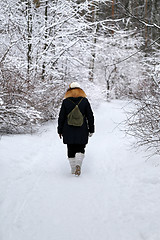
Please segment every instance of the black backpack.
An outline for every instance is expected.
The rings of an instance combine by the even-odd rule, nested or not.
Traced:
[[[83,124],[84,118],[78,106],[81,102],[83,99],[83,97],[79,102],[80,103],[76,104],[72,101],[73,100],[67,99],[76,105],[75,106],[74,108],[67,116],[68,125],[75,126],[82,126]]]

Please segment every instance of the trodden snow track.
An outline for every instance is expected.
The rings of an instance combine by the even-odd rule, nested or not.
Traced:
[[[160,224],[159,220],[160,216],[160,181],[159,168],[151,160],[145,162],[144,153],[137,152],[129,148],[129,140],[120,129],[116,127],[119,122],[123,121],[125,117],[122,106],[125,104],[121,101],[115,101],[111,103],[103,103],[95,113],[96,123],[96,132],[91,139],[86,149],[86,157],[83,164],[81,177],[76,177],[70,174],[69,164],[66,157],[66,147],[58,137],[56,130],[56,122],[47,125],[40,134],[34,135],[2,136],[0,143],[0,240],[114,240],[160,240]]]

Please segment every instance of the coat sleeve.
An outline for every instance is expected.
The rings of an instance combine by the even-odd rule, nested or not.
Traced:
[[[64,123],[66,119],[66,112],[64,102],[63,100],[62,105],[59,113],[58,122],[58,127],[57,128],[58,134],[62,134],[63,133],[63,129]]]
[[[87,99],[87,105],[85,115],[87,119],[88,123],[89,131],[90,133],[94,133],[95,129],[94,124],[94,117],[93,112],[90,105],[89,101]]]

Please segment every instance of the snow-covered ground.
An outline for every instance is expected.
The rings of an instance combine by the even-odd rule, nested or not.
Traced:
[[[157,166],[154,158],[148,161],[144,158],[145,153],[141,152],[137,152],[132,148],[131,150],[129,140],[120,129],[116,127],[118,123],[124,120],[125,116],[122,106],[126,103],[119,101],[114,101],[111,103],[102,103],[99,108],[95,111],[96,125],[96,132],[90,141],[86,149],[86,157],[83,165],[82,174],[79,178],[71,175],[69,165],[66,156],[66,147],[58,137],[56,130],[56,122],[49,124],[43,128],[41,133],[33,135],[23,135],[3,136],[0,141],[0,240],[115,240],[160,240],[160,167]]]

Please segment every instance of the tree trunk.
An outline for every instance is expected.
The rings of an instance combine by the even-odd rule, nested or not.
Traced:
[[[29,0],[26,2],[26,6],[27,20],[27,32],[28,38],[27,43],[28,41],[27,46],[27,70],[28,80],[28,84],[29,86],[30,76],[31,71],[32,59],[31,53],[32,49],[32,41],[31,43],[32,39],[32,20],[31,5],[31,1]]]
[[[96,49],[97,35],[97,31],[98,29],[96,25],[93,30],[93,42],[91,48],[91,58],[89,68],[89,81],[93,82],[94,80],[94,69],[95,65]],[[96,22],[97,16],[96,6],[96,2],[92,1],[91,6],[92,11],[91,14],[91,21],[92,23]]]
[[[45,40],[44,49],[44,57],[46,57],[46,53],[45,52],[48,46],[47,42],[48,36],[47,26],[48,16],[48,1],[46,1],[45,10],[45,35],[44,36]],[[45,58],[42,65],[42,80],[44,80],[46,72],[46,63]]]
[[[132,13],[132,0],[129,0],[128,7],[130,13]]]
[[[114,19],[114,0],[112,0],[112,19]],[[112,34],[114,34],[114,31],[112,31]]]
[[[152,0],[151,15],[151,22],[152,24],[156,24],[159,25],[158,18],[158,13],[159,15],[158,11],[157,0]],[[158,35],[158,30],[154,28],[151,28],[151,39],[154,40],[155,40]]]
[[[148,28],[149,27],[145,26],[145,47],[147,47],[148,43]],[[147,4],[148,4],[147,0],[145,0],[145,18],[146,22],[148,22],[147,9]]]
[[[93,41],[93,45],[91,51],[91,57],[89,69],[89,81],[93,82],[94,80],[94,71],[95,63],[96,49],[97,35],[97,29],[96,29],[94,34]]]

